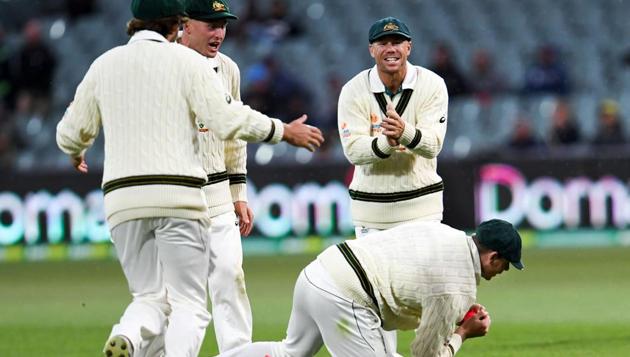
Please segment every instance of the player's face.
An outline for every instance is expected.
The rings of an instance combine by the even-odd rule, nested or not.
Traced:
[[[379,71],[388,74],[392,74],[401,73],[405,71],[407,59],[411,51],[411,41],[407,40],[403,37],[394,35],[395,36],[385,36],[370,44],[369,49],[371,55],[375,60],[375,62]]]
[[[481,274],[484,279],[489,280],[505,271],[509,270],[509,261],[504,258],[500,257],[496,252],[491,252],[480,257],[481,263]]]
[[[227,20],[222,19],[208,22],[193,20],[188,21],[185,30],[188,36],[188,46],[206,57],[215,57],[219,51],[221,45],[225,38],[227,24]]]

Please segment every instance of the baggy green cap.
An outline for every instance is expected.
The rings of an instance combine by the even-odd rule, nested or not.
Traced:
[[[186,8],[186,12],[191,19],[208,22],[211,21],[223,19],[237,19],[239,18],[230,11],[226,0],[188,0]]]
[[[488,249],[495,251],[503,258],[507,260],[516,268],[521,270],[525,267],[521,261],[521,253],[522,243],[520,235],[511,223],[498,219],[492,219],[483,222],[477,227],[476,236],[479,242]]]
[[[392,35],[398,35],[403,37],[408,40],[411,40],[411,36],[410,32],[408,28],[403,22],[396,18],[392,17],[387,17],[377,21],[370,27],[369,34],[369,43],[372,43],[378,39],[385,36]]]
[[[181,0],[132,0],[131,5],[131,10],[134,18],[147,21],[179,15],[186,16],[185,5]]]

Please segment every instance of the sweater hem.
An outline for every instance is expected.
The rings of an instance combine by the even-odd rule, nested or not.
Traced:
[[[441,221],[443,212],[442,191],[440,191],[404,201],[390,202],[376,202],[351,200],[351,210],[354,225],[368,228],[387,229],[405,223],[416,220]]]

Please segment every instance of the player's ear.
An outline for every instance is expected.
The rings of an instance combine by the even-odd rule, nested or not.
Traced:
[[[374,46],[371,44],[369,44],[368,47],[368,49],[372,58],[375,58],[374,50]]]

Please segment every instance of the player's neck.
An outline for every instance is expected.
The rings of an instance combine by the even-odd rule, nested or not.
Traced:
[[[382,82],[388,89],[391,93],[396,93],[401,86],[403,82],[406,75],[406,65],[398,71],[394,73],[387,73],[380,71],[378,73],[379,77]]]

